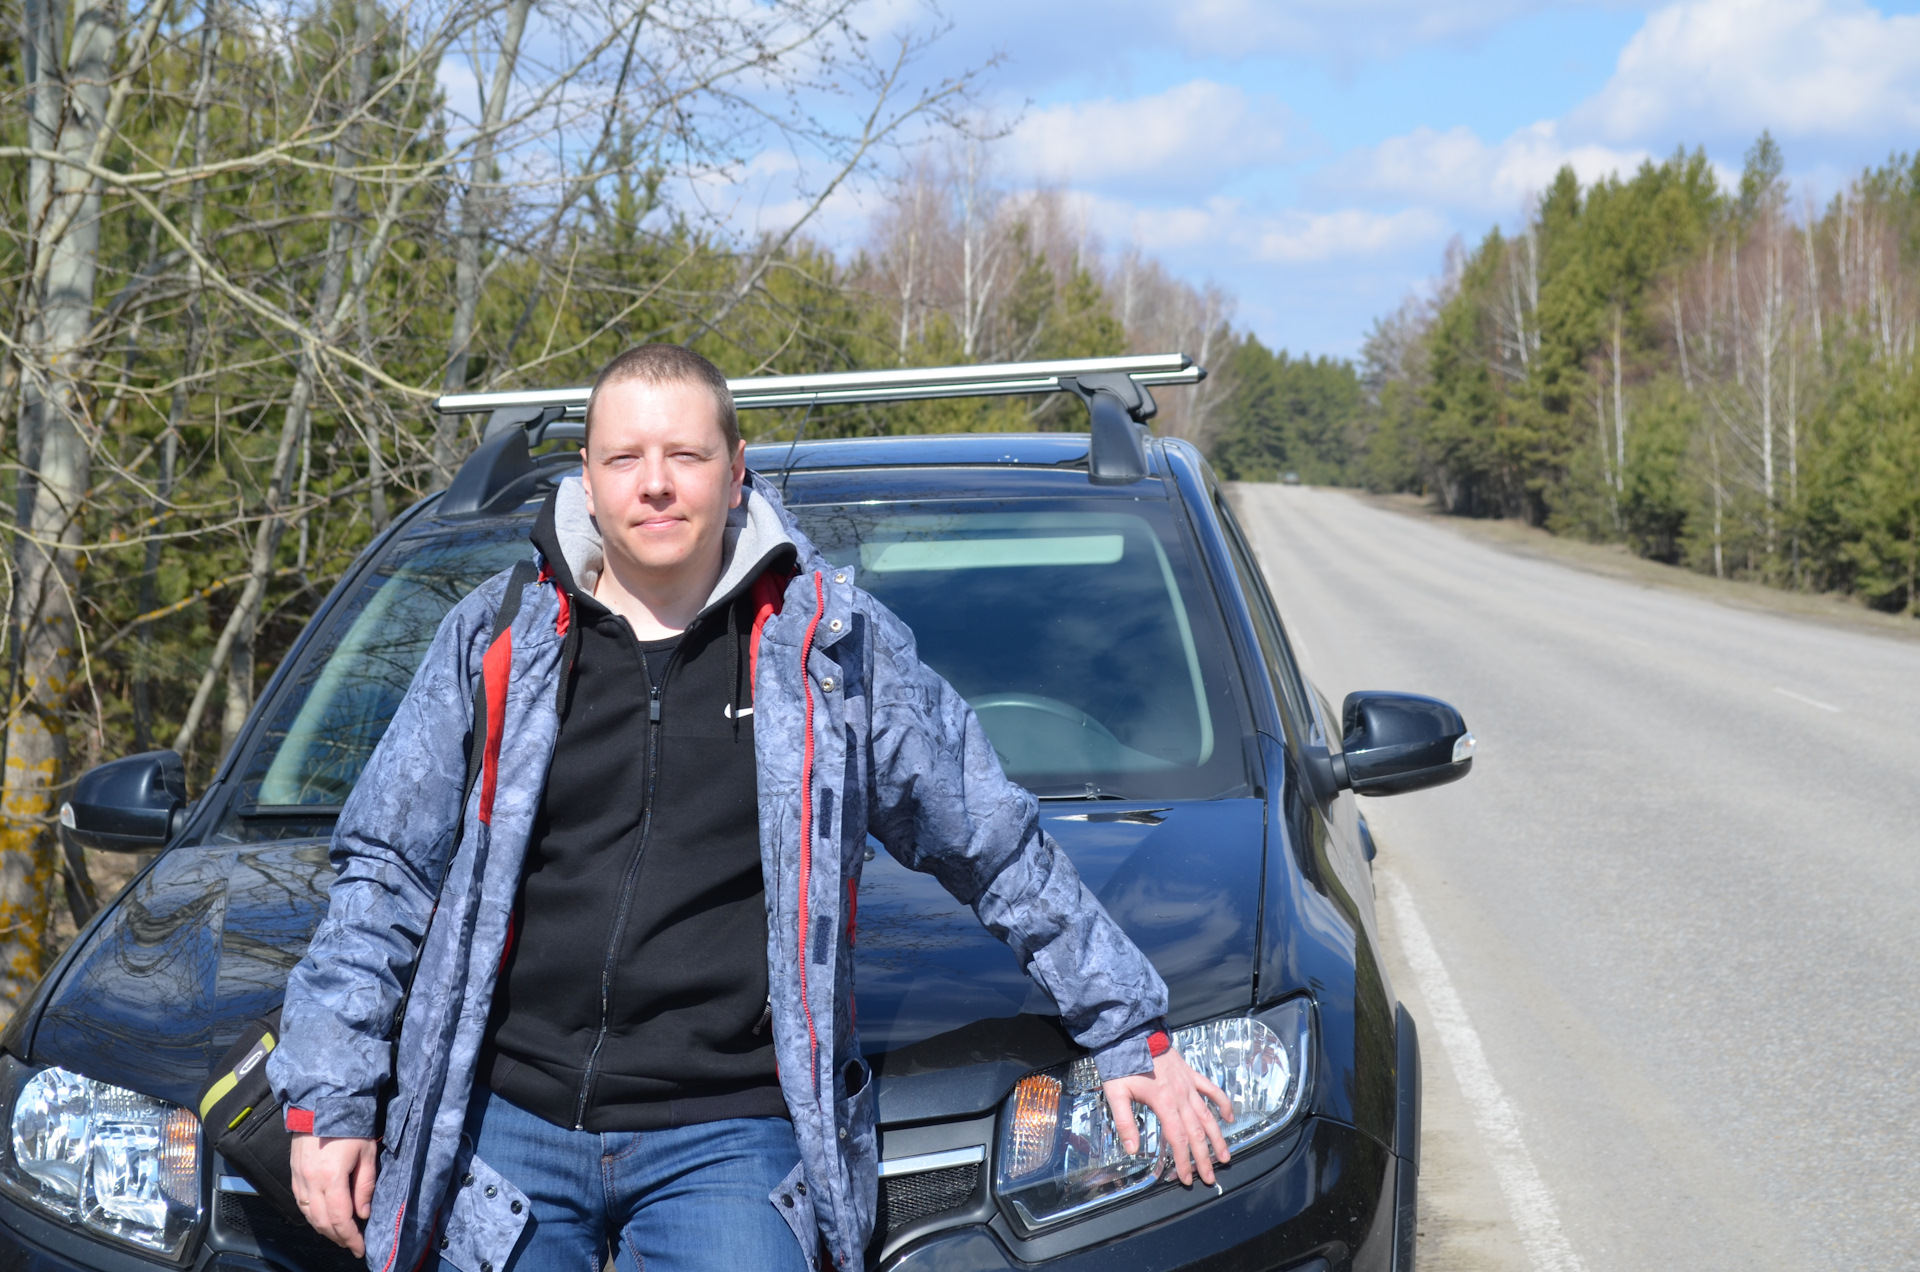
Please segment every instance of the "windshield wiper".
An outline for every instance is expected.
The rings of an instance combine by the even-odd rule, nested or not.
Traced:
[[[1064,794],[1037,794],[1036,798],[1041,801],[1057,801],[1108,800],[1125,801],[1131,797],[1105,790],[1092,783],[1087,783],[1082,791]]]
[[[234,811],[237,815],[246,818],[338,818],[344,806],[340,804],[247,804],[236,807]]]

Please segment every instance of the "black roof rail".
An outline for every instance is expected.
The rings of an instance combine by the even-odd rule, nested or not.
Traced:
[[[1063,387],[1082,397],[1088,407],[1090,423],[1089,481],[1099,485],[1123,485],[1142,480],[1149,472],[1146,444],[1146,424],[1158,411],[1150,392],[1126,374],[1104,373],[1063,378]]]
[[[433,511],[440,516],[476,515],[512,507],[532,491],[536,475],[529,445],[552,423],[560,418],[563,408],[556,406],[541,408],[504,408],[494,411],[481,444],[460,467]]]
[[[1090,424],[1089,478],[1096,484],[1129,484],[1148,474],[1145,424],[1157,411],[1150,387],[1197,384],[1208,373],[1184,353],[1167,354],[729,379],[736,410],[1071,392],[1088,405]],[[544,441],[581,439],[590,387],[449,394],[434,400],[434,409],[441,414],[490,414],[481,444],[456,475],[436,509],[438,515],[472,515],[506,506],[530,490],[535,476],[530,450]]]

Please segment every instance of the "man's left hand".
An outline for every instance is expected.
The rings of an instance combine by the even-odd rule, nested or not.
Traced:
[[[1154,1059],[1154,1072],[1107,1081],[1103,1086],[1123,1147],[1130,1153],[1138,1152],[1140,1139],[1132,1104],[1144,1104],[1155,1114],[1174,1169],[1183,1186],[1191,1183],[1196,1172],[1207,1185],[1215,1184],[1213,1163],[1227,1164],[1231,1156],[1213,1110],[1217,1108],[1223,1121],[1235,1120],[1230,1100],[1218,1086],[1192,1070],[1178,1050],[1170,1049]]]

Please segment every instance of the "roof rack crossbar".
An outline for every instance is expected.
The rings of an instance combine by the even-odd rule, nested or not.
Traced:
[[[1125,375],[1144,388],[1199,383],[1207,372],[1182,353],[1054,361],[743,378],[728,381],[738,409],[769,409],[801,406],[924,400],[951,397],[1017,395],[1072,391],[1072,384],[1085,376]],[[434,409],[442,415],[560,407],[568,420],[583,417],[590,388],[574,388],[447,394],[433,401]]]
[[[1076,395],[1088,406],[1090,435],[1088,479],[1096,485],[1125,485],[1144,479],[1150,470],[1145,423],[1156,412],[1151,387],[1196,384],[1205,378],[1206,370],[1181,353],[1152,355],[749,378],[728,381],[738,410],[1064,392]],[[489,413],[481,445],[463,465],[439,501],[439,516],[474,516],[502,510],[526,496],[538,478],[530,448],[546,440],[561,441],[582,438],[589,387],[442,395],[432,405],[441,414]]]

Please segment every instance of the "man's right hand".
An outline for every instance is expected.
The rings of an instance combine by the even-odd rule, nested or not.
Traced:
[[[295,1134],[291,1149],[292,1189],[301,1211],[315,1230],[361,1259],[366,1255],[360,1226],[369,1216],[374,1185],[377,1155],[376,1141],[368,1138],[322,1137],[311,1134]]]

